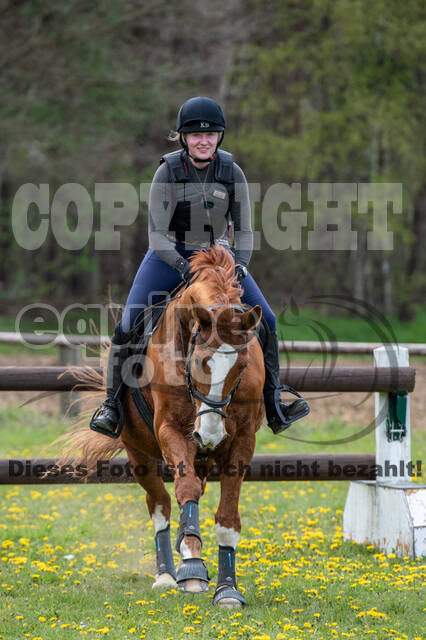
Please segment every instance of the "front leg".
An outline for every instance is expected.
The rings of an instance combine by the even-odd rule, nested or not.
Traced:
[[[229,459],[229,463],[223,466],[220,480],[221,484],[221,496],[219,506],[215,515],[216,531],[219,546],[218,557],[218,578],[213,603],[229,607],[239,607],[245,604],[245,598],[238,589],[236,580],[235,551],[240,536],[241,522],[238,509],[241,487],[244,475],[240,475],[238,470],[249,465],[253,457],[255,440],[254,436],[243,439],[239,437],[233,444]],[[230,470],[235,470],[235,475]]]
[[[194,468],[194,460],[197,449],[197,444],[182,432],[177,431],[175,426],[171,426],[169,422],[164,421],[157,431],[165,462],[175,471],[174,479],[175,493],[180,509],[180,521],[178,534],[176,542],[176,550],[182,555],[178,568],[176,580],[181,591],[190,592],[202,592],[208,590],[209,577],[205,566],[201,558],[201,550],[202,544],[199,523],[199,511],[198,504],[202,491],[202,483]]]

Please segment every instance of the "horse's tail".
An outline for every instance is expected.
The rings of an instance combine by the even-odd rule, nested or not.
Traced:
[[[78,368],[69,366],[66,371],[71,373],[76,380],[74,390],[78,390],[82,385],[91,387],[93,392],[85,396],[84,401],[78,400],[79,403],[90,404],[90,408],[81,409],[77,421],[71,425],[67,432],[53,441],[49,447],[60,445],[61,451],[58,466],[69,464],[75,469],[80,465],[84,465],[87,469],[87,476],[96,471],[98,461],[108,459],[121,452],[125,448],[121,438],[114,439],[91,430],[89,426],[90,420],[94,410],[93,401],[99,404],[105,394],[105,385],[102,376],[93,367]]]

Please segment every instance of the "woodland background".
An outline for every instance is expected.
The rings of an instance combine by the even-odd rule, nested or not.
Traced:
[[[388,227],[395,232],[393,251],[366,251],[366,231],[372,228],[371,215],[357,215],[354,207],[353,228],[359,230],[357,251],[307,251],[306,228],[301,251],[275,251],[262,242],[262,251],[255,251],[249,268],[277,312],[292,298],[307,306],[311,295],[348,295],[369,302],[381,311],[409,321],[424,301],[425,288],[426,182],[424,136],[426,34],[423,2],[416,0],[272,0],[153,1],[73,0],[62,4],[54,0],[0,1],[0,304],[3,313],[15,313],[24,303],[37,302],[57,304],[106,302],[110,285],[113,301],[123,303],[147,246],[147,211],[143,205],[134,225],[121,227],[121,251],[95,251],[92,240],[81,251],[62,250],[52,234],[39,250],[29,251],[18,247],[11,230],[11,206],[15,193],[22,183],[49,183],[52,194],[63,183],[76,182],[85,185],[92,197],[96,182],[127,182],[137,186],[151,180],[162,154],[175,148],[166,140],[181,102],[194,95],[210,95],[223,105],[228,125],[223,149],[231,150],[250,182],[261,182],[263,189],[276,182],[300,182],[305,196],[307,182],[394,182],[403,183],[403,215],[389,215]],[[301,203],[307,212],[312,229],[311,204]],[[69,221],[71,228],[75,214],[70,206]],[[38,225],[39,216],[34,210],[32,224]],[[255,228],[261,229],[257,211]]]

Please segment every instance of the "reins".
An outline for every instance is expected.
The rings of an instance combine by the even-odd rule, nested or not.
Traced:
[[[209,398],[197,390],[194,386],[191,373],[191,360],[195,347],[197,338],[209,349],[216,353],[218,349],[210,346],[207,341],[201,336],[199,323],[191,336],[189,350],[186,354],[185,344],[183,336],[182,322],[179,310],[177,308],[177,315],[183,355],[185,360],[184,369],[187,388],[192,402],[195,408],[195,398],[200,400],[210,408],[196,412],[196,417],[200,416],[206,413],[216,413],[225,419],[229,416],[221,408],[228,405],[231,401],[241,382],[242,374],[239,379],[225,399],[221,400],[214,400]],[[245,343],[239,347],[227,351],[221,352],[225,354],[238,353],[247,347],[249,340],[248,331],[245,334]],[[236,305],[231,305],[238,311],[243,312],[242,308]],[[210,309],[214,306],[220,306],[217,304],[207,308]]]

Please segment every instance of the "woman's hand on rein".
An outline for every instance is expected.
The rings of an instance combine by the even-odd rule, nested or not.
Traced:
[[[239,264],[235,265],[235,276],[238,282],[241,283],[243,279],[247,276],[248,272],[246,267],[243,265]]]
[[[181,257],[176,260],[175,268],[179,272],[182,279],[185,283],[189,283],[192,277],[191,266],[189,262],[182,257]]]

